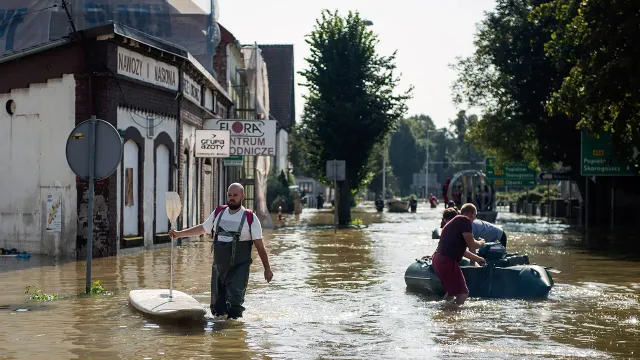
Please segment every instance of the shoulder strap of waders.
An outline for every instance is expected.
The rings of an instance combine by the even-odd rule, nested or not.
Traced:
[[[245,211],[247,219],[247,223],[249,226],[250,240],[253,241],[252,233],[252,229],[251,229],[254,218],[254,213],[251,211],[253,210],[245,209]]]
[[[239,240],[244,223],[247,217],[246,211],[245,213],[244,211],[237,232],[233,235],[232,246],[232,250],[230,262],[230,266],[234,266],[235,258],[237,243]]]
[[[219,231],[219,224],[223,215],[224,215],[224,210],[226,210],[228,206],[226,205],[222,205],[218,207],[217,207],[214,212],[214,221],[212,234],[213,238],[213,241],[211,247],[211,252],[212,254],[214,250],[214,246],[217,241],[217,235]]]

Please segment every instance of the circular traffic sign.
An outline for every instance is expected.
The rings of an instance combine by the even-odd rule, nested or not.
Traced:
[[[122,139],[117,129],[107,122],[103,120],[95,119],[94,181],[99,181],[109,177],[117,168],[121,162],[123,151],[123,146]],[[86,120],[75,127],[68,137],[66,145],[66,158],[69,165],[73,172],[79,177],[85,180],[89,180],[89,133],[91,120]]]

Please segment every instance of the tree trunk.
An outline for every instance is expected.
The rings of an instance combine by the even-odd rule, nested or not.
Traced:
[[[344,181],[339,183],[338,200],[339,205],[338,212],[338,221],[339,225],[348,225],[351,221],[351,208],[352,196],[350,188],[349,190],[348,182]]]

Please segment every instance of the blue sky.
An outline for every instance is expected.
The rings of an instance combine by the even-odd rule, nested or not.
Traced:
[[[378,52],[388,55],[397,50],[397,66],[402,75],[401,89],[407,89],[411,84],[415,87],[412,100],[408,102],[409,114],[423,113],[431,116],[438,127],[446,126],[449,120],[453,118],[457,110],[452,101],[450,86],[455,79],[455,72],[447,66],[455,61],[456,56],[465,56],[473,53],[473,37],[477,24],[483,17],[483,12],[492,10],[495,5],[494,0],[398,0],[392,1],[369,0],[218,0],[220,9],[219,22],[232,32],[242,43],[275,44],[294,44],[296,73],[306,66],[304,59],[309,55],[308,45],[304,42],[306,34],[312,31],[315,21],[323,9],[337,10],[345,15],[349,10],[359,11],[362,17],[373,21],[372,30],[379,35]],[[296,86],[296,120],[299,120],[303,105],[304,86]],[[210,0],[193,0],[204,8]],[[296,74],[296,85],[304,80]]]

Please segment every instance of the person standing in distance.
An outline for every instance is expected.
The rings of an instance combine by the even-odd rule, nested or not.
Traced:
[[[171,238],[198,236],[207,233],[213,235],[212,251],[214,255],[211,282],[211,311],[213,316],[222,316],[226,315],[231,319],[241,318],[245,309],[243,305],[252,261],[252,245],[255,245],[264,267],[264,278],[269,283],[273,277],[267,253],[262,240],[262,229],[258,218],[253,213],[242,206],[242,202],[245,198],[244,189],[240,183],[234,183],[229,186],[227,196],[227,205],[220,206],[206,219],[204,223],[181,231],[170,231]]]
[[[474,240],[472,233],[472,221],[476,219],[477,212],[476,208],[471,202],[463,205],[460,211],[461,215],[456,216],[444,225],[437,248],[432,258],[433,267],[435,271],[440,279],[445,291],[444,300],[448,302],[455,300],[455,304],[459,305],[463,305],[469,294],[465,279],[459,264],[463,257],[467,252],[467,247],[472,252],[477,249],[485,246],[485,240],[478,241]]]

